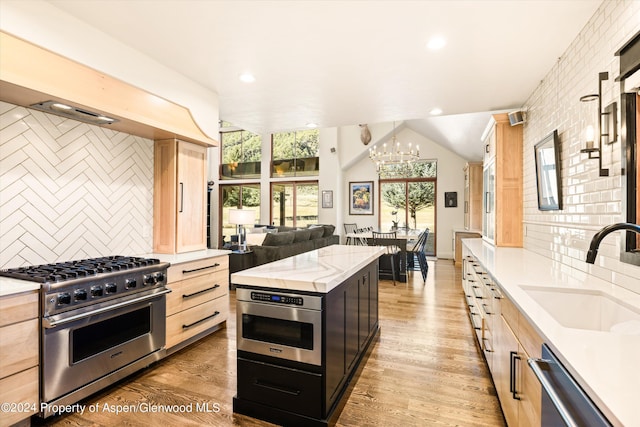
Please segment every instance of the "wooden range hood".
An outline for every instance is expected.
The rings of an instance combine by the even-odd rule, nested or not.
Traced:
[[[196,124],[188,109],[81,64],[3,32],[0,32],[0,100],[26,107],[47,101],[57,102],[117,119],[115,123],[100,125],[111,129],[154,140],[175,138],[205,146],[217,146],[218,142],[208,137]]]

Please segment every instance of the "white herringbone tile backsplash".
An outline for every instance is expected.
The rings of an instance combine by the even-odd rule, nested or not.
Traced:
[[[152,251],[153,191],[153,141],[6,103],[0,101],[0,269],[110,255],[131,255],[147,253]]]

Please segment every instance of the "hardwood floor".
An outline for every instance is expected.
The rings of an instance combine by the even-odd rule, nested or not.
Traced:
[[[460,284],[460,269],[454,267],[450,260],[431,261],[426,286],[418,272],[410,274],[409,284],[380,281],[380,332],[342,410],[336,426],[504,426],[505,424],[488,370],[474,339],[474,335],[465,311],[465,304]],[[87,408],[84,414],[74,413],[45,420],[41,425],[62,426],[162,425],[267,426],[271,424],[232,413],[232,398],[236,391],[235,330],[235,292],[231,291],[231,315],[227,327],[82,402]],[[162,412],[114,413],[120,404],[122,408],[135,408],[140,405],[185,405],[178,412]]]

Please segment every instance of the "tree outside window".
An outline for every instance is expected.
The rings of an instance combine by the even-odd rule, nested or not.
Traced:
[[[276,133],[272,135],[272,177],[309,176],[317,176],[319,169],[319,131],[315,129],[313,130],[306,130]]]
[[[433,161],[412,163],[409,167],[405,166],[398,167],[388,166],[380,170],[380,203],[381,207],[380,224],[381,230],[406,227],[410,229],[419,230],[429,228],[430,232],[426,247],[427,254],[435,255],[435,239],[436,231],[435,226],[436,190],[437,162]]]
[[[220,173],[221,179],[235,179],[260,178],[261,151],[261,136],[248,131],[232,127],[229,123],[223,122],[222,130],[220,134],[221,144],[221,168]]]
[[[281,225],[283,226],[304,227],[311,224],[317,224],[318,218],[318,194],[319,190],[317,182],[293,182],[291,183],[273,183],[271,195],[272,197],[272,224],[277,226]]]
[[[243,184],[241,185],[220,185],[220,196],[221,200],[220,207],[220,231],[219,242],[229,242],[232,236],[236,235],[236,225],[229,224],[229,209],[248,209],[255,210],[257,222],[260,217],[260,184]]]

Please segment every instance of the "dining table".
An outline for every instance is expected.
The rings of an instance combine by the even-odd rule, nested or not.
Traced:
[[[394,244],[401,249],[401,255],[398,259],[398,263],[395,269],[395,280],[406,283],[407,279],[407,253],[410,249],[406,248],[411,245],[411,241],[417,241],[422,230],[404,230],[380,231],[378,232],[389,233],[395,231],[396,235]],[[348,242],[353,245],[373,245],[373,231],[365,231],[359,233],[355,232],[347,233],[346,236]],[[381,273],[381,279],[390,278],[391,274],[386,277]],[[385,242],[389,242],[390,239],[385,239]]]

